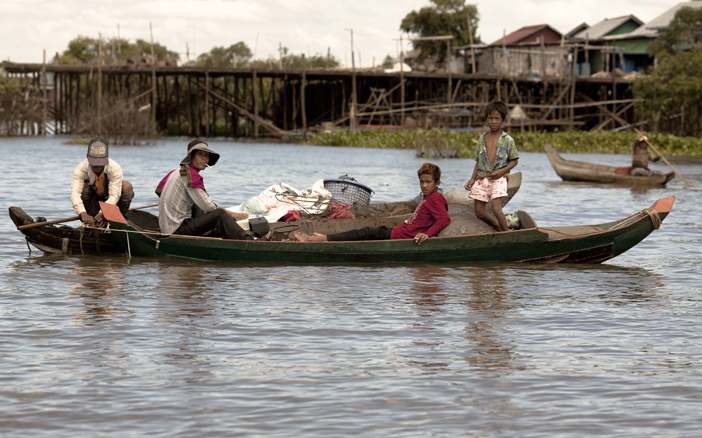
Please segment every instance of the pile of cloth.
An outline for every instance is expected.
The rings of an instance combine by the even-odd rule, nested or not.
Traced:
[[[324,179],[317,181],[305,191],[301,191],[283,182],[270,186],[258,195],[249,199],[240,205],[227,208],[227,210],[235,212],[244,212],[252,216],[265,217],[269,223],[276,222],[288,214],[293,219],[298,219],[304,216],[322,215],[328,212],[332,205],[332,194],[324,188]],[[238,221],[245,229],[248,225],[248,220]]]

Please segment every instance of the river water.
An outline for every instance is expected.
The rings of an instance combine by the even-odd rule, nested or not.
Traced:
[[[677,202],[662,227],[630,251],[602,265],[477,264],[462,266],[240,266],[172,260],[113,257],[48,256],[28,246],[7,215],[0,223],[0,436],[64,437],[87,436],[274,436],[279,437],[386,436],[548,437],[697,436],[702,419],[702,277],[699,269],[702,254],[701,159],[669,158],[693,187],[676,178],[664,188],[641,189],[560,182],[543,154],[523,153],[517,170],[523,173],[523,186],[505,210],[526,209],[540,225],[592,224],[622,218],[651,205],[657,199],[674,195]],[[347,174],[376,190],[372,201],[408,200],[419,193],[416,171],[424,161],[409,150],[356,149],[211,141],[210,146],[222,155],[218,165],[203,172],[210,196],[222,206],[236,205],[281,180],[302,190],[319,180]],[[73,216],[68,196],[72,170],[85,155],[86,146],[65,145],[57,138],[0,139],[0,150],[6,162],[0,187],[3,211],[18,205],[31,215],[54,219]],[[136,189],[133,206],[154,204],[156,183],[185,156],[187,138],[142,146],[114,146],[110,151]],[[443,169],[442,188],[461,188],[472,172],[472,160],[433,160]],[[629,156],[592,154],[566,158],[627,166]]]

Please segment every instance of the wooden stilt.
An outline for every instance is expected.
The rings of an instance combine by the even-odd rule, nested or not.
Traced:
[[[301,90],[300,89],[301,103],[302,127],[303,132],[303,136],[306,137],[307,133],[307,124],[306,101],[306,60],[304,52],[301,57],[302,65]]]
[[[257,117],[254,120],[254,138],[259,138],[259,125],[258,121],[259,111],[259,94],[257,78],[257,72],[255,68],[252,73],[252,88],[254,109],[253,114]]]

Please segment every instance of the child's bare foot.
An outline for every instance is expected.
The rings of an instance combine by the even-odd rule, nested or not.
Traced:
[[[295,239],[301,242],[315,242],[326,241],[327,239],[326,235],[317,233],[314,233],[314,235],[306,235],[302,234],[297,231],[293,231],[293,235]]]
[[[303,242],[307,242],[309,236],[302,234],[297,231],[293,231],[293,237],[298,241]]]

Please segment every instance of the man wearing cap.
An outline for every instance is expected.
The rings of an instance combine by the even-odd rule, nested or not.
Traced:
[[[119,207],[123,215],[127,213],[134,195],[132,184],[123,179],[123,173],[121,168],[116,162],[109,158],[107,140],[95,136],[90,142],[88,147],[87,158],[76,167],[74,171],[71,185],[70,198],[74,210],[80,217],[81,221],[89,225],[100,224],[104,222],[98,201],[102,201]]]
[[[187,154],[180,164],[180,169],[173,170],[159,183],[156,192],[159,197],[159,224],[162,233],[167,234],[192,235],[202,235],[214,229],[225,239],[244,240],[253,240],[235,221],[248,218],[248,214],[231,212],[220,207],[210,199],[205,189],[203,179],[200,173],[207,167],[214,166],[219,158],[219,154],[210,149],[204,141],[197,139],[190,142],[187,147]]]

